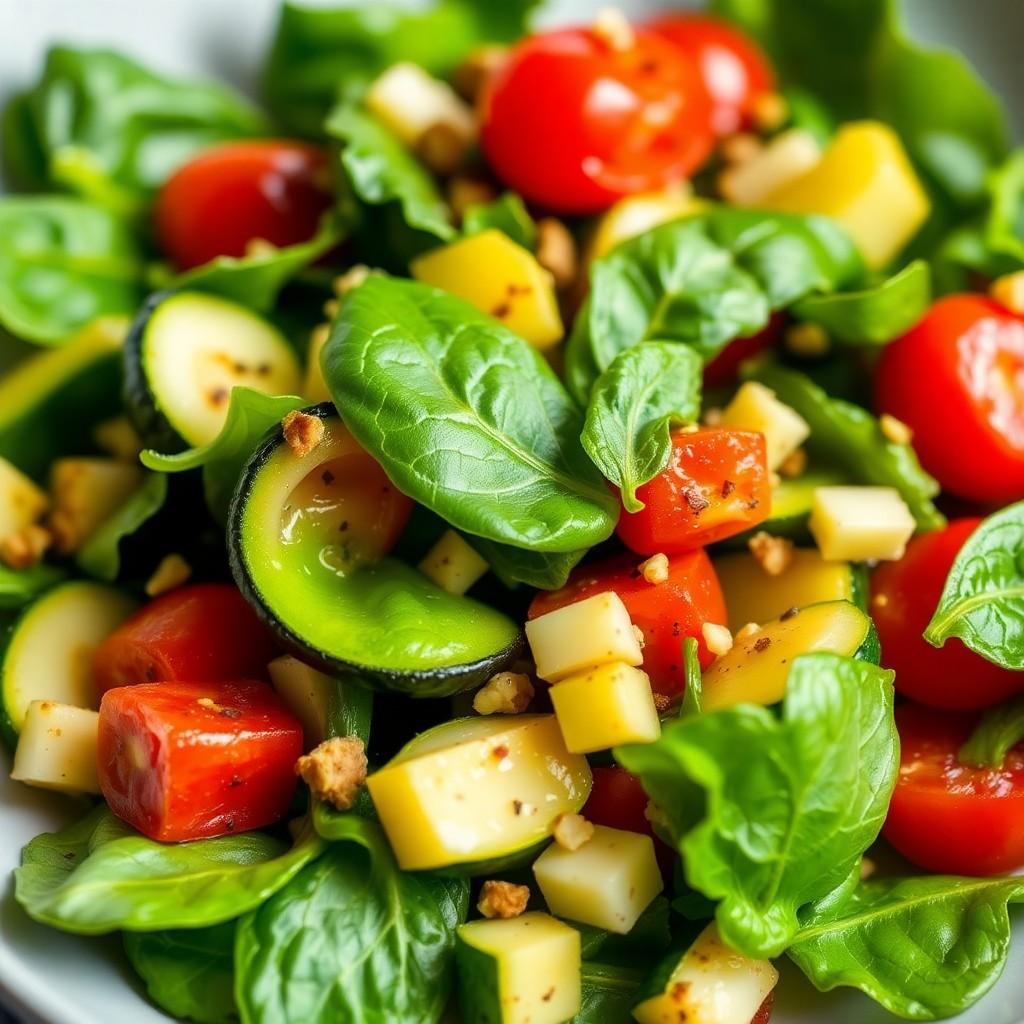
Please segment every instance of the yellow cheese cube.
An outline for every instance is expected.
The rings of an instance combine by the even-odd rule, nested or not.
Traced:
[[[889,262],[913,237],[929,215],[930,203],[897,134],[888,126],[874,120],[848,123],[840,128],[818,163],[806,172],[765,196],[759,204],[768,209],[807,214],[816,213],[833,217],[848,229],[869,267],[880,267]]]
[[[528,250],[518,245],[497,229],[488,230],[438,248],[412,261],[410,268],[415,279],[445,290],[467,301],[498,320],[536,348],[543,350],[557,343],[563,337],[564,331],[551,277]]]
[[[51,466],[51,486],[53,494],[53,508],[50,518],[50,526],[55,536],[58,549],[63,553],[70,553],[78,550],[99,527],[132,495],[144,481],[144,472],[139,465],[123,463],[109,458],[76,458],[60,458]]]
[[[616,662],[638,667],[643,660],[641,647],[624,604],[615,592],[605,592],[542,615],[526,623],[525,630],[540,678],[555,682],[594,666]]]
[[[640,193],[622,198],[614,203],[601,217],[597,224],[587,249],[587,260],[591,261],[605,255],[625,240],[640,235],[662,224],[697,213],[708,205],[706,201],[694,196],[688,184],[659,191]]]
[[[814,136],[803,129],[793,128],[778,135],[749,159],[728,168],[719,178],[719,188],[724,198],[732,204],[743,207],[760,206],[766,197],[816,166],[822,155],[821,148]]]
[[[628,933],[649,904],[664,888],[652,837],[633,832],[596,825],[592,838],[574,851],[555,844],[549,846],[533,865],[533,872],[546,902],[553,914],[620,934]]]
[[[402,870],[435,868],[508,855],[536,844],[550,834],[553,821],[561,814],[579,810],[589,794],[592,778],[586,758],[567,752],[555,716],[494,716],[456,720],[434,728],[411,741],[391,762],[368,778],[367,786]]]
[[[433,77],[416,64],[404,62],[393,65],[384,71],[371,85],[366,94],[365,106],[408,146],[413,147],[431,127],[442,124],[450,127],[455,136],[468,142],[475,136],[475,121],[472,109],[463,101],[447,83]]]
[[[97,712],[54,701],[34,700],[28,706],[18,741],[11,778],[33,786],[70,794],[100,794],[97,769],[99,716]]]
[[[760,383],[751,381],[743,384],[727,407],[723,411],[721,421],[723,427],[761,432],[765,438],[769,469],[775,469],[806,440],[810,433],[809,425],[797,412],[777,399],[774,392]]]
[[[618,744],[654,742],[660,735],[660,722],[647,673],[619,662],[596,667],[557,683],[550,689],[550,697],[568,750],[574,753],[589,753],[610,748]]]
[[[453,530],[447,530],[418,565],[420,571],[440,587],[452,594],[464,594],[489,570],[489,564],[463,537]]]
[[[17,533],[38,520],[48,507],[49,501],[46,493],[9,461],[0,456],[0,539]]]
[[[808,526],[824,559],[839,561],[895,560],[901,558],[916,526],[913,516],[897,490],[889,487],[830,486],[818,488],[815,492]]]

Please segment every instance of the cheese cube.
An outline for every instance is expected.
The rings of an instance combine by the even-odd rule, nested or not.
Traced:
[[[538,677],[554,682],[595,666],[616,662],[634,666],[642,665],[643,655],[626,607],[615,592],[605,592],[542,615],[526,623],[525,632],[535,660]]]
[[[475,136],[475,121],[472,109],[463,101],[447,83],[433,77],[414,63],[399,63],[387,68],[371,85],[365,97],[365,106],[408,146],[414,147],[428,130],[439,124],[450,126],[458,136],[468,141]]]
[[[48,507],[49,501],[46,493],[9,461],[0,456],[0,540],[17,533],[38,520]]]
[[[722,412],[721,427],[749,430],[762,433],[765,437],[768,465],[771,470],[777,469],[810,435],[810,427],[799,414],[776,398],[775,393],[761,383],[751,381],[743,384],[727,407]]]
[[[646,908],[664,888],[652,837],[633,832],[596,825],[592,838],[576,850],[569,850],[557,844],[550,845],[533,865],[533,873],[552,914],[620,934],[628,933]]]
[[[822,155],[821,147],[813,136],[804,129],[793,128],[778,135],[748,160],[728,168],[720,177],[719,184],[723,197],[732,204],[743,207],[753,207],[761,205],[765,197],[816,166]]]
[[[894,560],[901,558],[907,544],[915,529],[915,520],[896,488],[861,486],[829,486],[816,489],[808,525],[822,555],[827,560],[841,561]]]
[[[589,753],[610,748],[618,744],[654,742],[660,735],[660,722],[647,673],[619,662],[596,667],[557,683],[550,689],[550,696],[567,749],[573,753]]]
[[[59,459],[51,465],[51,487],[54,499],[49,523],[55,537],[58,550],[66,554],[79,550],[89,538],[144,482],[144,472],[140,466],[107,458],[76,457]]]
[[[674,186],[661,191],[639,193],[619,199],[602,215],[595,228],[587,248],[587,262],[603,257],[625,240],[644,233],[662,224],[700,212],[709,205],[706,200],[694,196],[691,188],[687,185]]]
[[[29,704],[18,740],[11,778],[29,785],[70,794],[100,794],[97,769],[99,716],[97,712],[52,701],[35,700]]]
[[[489,569],[489,564],[463,537],[453,530],[447,530],[418,565],[420,571],[445,591],[459,595],[465,594]]]

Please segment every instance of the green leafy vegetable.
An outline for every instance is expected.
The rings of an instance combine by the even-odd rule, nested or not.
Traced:
[[[6,108],[3,126],[3,147],[12,177],[24,187],[38,190],[65,189],[123,215],[139,214],[165,179],[191,156],[211,146],[232,139],[264,134],[268,128],[260,112],[224,86],[210,82],[188,82],[157,75],[121,54],[107,50],[78,50],[58,45],[49,51],[40,81]]]
[[[235,923],[228,922],[210,928],[143,933],[127,932],[123,936],[125,952],[132,966],[142,979],[153,1002],[175,1018],[183,1018],[202,1024],[226,1024],[237,1019],[233,988],[234,984],[233,955]]]
[[[806,447],[811,458],[844,471],[850,479],[859,483],[895,487],[910,509],[921,530],[940,528],[946,522],[931,500],[939,491],[939,484],[922,469],[911,445],[894,443],[886,438],[873,415],[859,406],[830,396],[802,373],[778,365],[762,364],[746,374],[773,390],[780,401],[796,410],[810,426],[811,433]]]
[[[583,961],[581,975],[581,1008],[570,1024],[629,1024],[633,1020],[631,1011],[643,979],[643,972],[635,968]]]
[[[688,885],[719,903],[716,918],[725,941],[750,957],[773,957],[784,951],[799,931],[798,910],[826,895],[845,879],[882,827],[898,768],[898,740],[892,714],[892,673],[861,661],[818,652],[794,659],[780,719],[763,707],[744,705],[677,721],[653,744],[616,749],[616,758],[629,770],[640,775],[644,787],[666,818],[682,856]]]
[[[670,946],[672,939],[669,901],[663,896],[658,896],[647,907],[629,932],[623,935],[615,934],[593,926],[574,923],[574,927],[581,933],[581,949],[583,960],[595,960],[599,954],[602,962],[610,964],[643,965],[649,963],[651,957],[658,957]]]
[[[572,552],[607,539],[614,527],[617,504],[597,475],[578,442],[582,417],[541,355],[499,323],[461,300],[415,282],[378,277],[368,280],[347,297],[323,353],[324,378],[348,427],[401,490],[467,533],[534,551]]]
[[[670,427],[694,421],[699,415],[702,369],[701,357],[691,348],[668,342],[649,342],[622,351],[596,381],[592,391],[581,439],[584,449],[601,472],[620,489],[624,508],[632,513],[644,508],[635,491],[663,470],[668,463],[671,453]]]
[[[142,837],[102,806],[62,832],[38,835],[22,851],[22,864],[15,872],[15,897],[31,918],[61,930],[83,934],[99,934],[115,930],[155,931],[170,928],[198,928],[229,920],[266,900],[323,850],[323,843],[309,828],[290,851],[276,840],[257,832],[177,844],[164,844]]]
[[[35,566],[22,570],[13,570],[0,564],[0,611],[17,609],[28,603],[39,594],[64,578],[66,574],[63,570],[57,567],[41,563]]]
[[[846,901],[836,902],[806,922],[787,953],[820,991],[827,991],[841,985],[859,988],[891,1012],[909,1019],[930,1020],[955,1016],[980,998],[994,983],[1004,967],[1011,938],[1006,902],[1024,900],[1024,879],[983,879],[932,876],[863,882]]]
[[[129,230],[118,218],[88,202],[70,197],[46,196],[17,196],[0,198],[0,325],[24,340],[47,345],[58,344],[99,315],[134,313],[141,298],[143,270],[140,251]]]
[[[702,681],[702,676],[698,653],[698,644],[696,638],[688,637],[683,640],[683,660],[685,679],[685,688],[680,708],[680,717],[687,717],[701,714],[703,710]]]
[[[513,587],[521,583],[538,589],[555,590],[565,585],[571,572],[587,553],[587,548],[559,553],[532,551],[490,541],[480,537],[467,536],[466,540],[487,562],[494,573],[506,586]]]
[[[925,640],[939,648],[951,637],[958,637],[969,648],[995,664],[1014,670],[1024,670],[1024,565],[1021,560],[1021,551],[1024,546],[1024,503],[1016,503],[989,516],[967,540],[958,553],[949,572],[938,606],[924,633]]]
[[[464,235],[473,235],[488,229],[495,228],[502,231],[515,242],[525,248],[531,250],[535,247],[537,232],[536,225],[526,208],[522,200],[516,193],[506,192],[491,202],[470,206],[463,215],[462,226]]]
[[[1010,751],[1024,740],[1024,697],[1016,697],[987,710],[958,754],[958,759],[961,763],[982,768],[1001,769]]]

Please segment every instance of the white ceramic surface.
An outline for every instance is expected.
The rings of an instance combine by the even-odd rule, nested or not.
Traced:
[[[249,90],[274,19],[277,0],[0,0],[0,103],[35,76],[47,44],[57,40],[114,45],[170,72],[215,74]],[[58,828],[74,819],[82,810],[63,798],[42,795],[9,782],[3,769],[0,780],[0,1000],[33,1022],[49,1024],[158,1024],[169,1019],[151,1007],[123,959],[117,937],[75,938],[34,924],[15,906],[8,880],[24,844],[37,833]],[[955,44],[971,56],[1006,97],[1017,96],[1014,120],[1020,135],[1024,120],[1024,75],[1019,46],[1024,34],[1024,0],[915,0],[907,5],[907,21],[919,38]],[[896,1020],[865,998],[849,991],[823,996],[816,993],[784,964],[774,1024],[885,1024]],[[1024,1020],[1024,917],[1016,910],[1017,939],[1004,975],[992,992],[956,1024],[1021,1024]],[[553,20],[584,9],[586,5],[569,0],[553,4]],[[631,11],[660,5],[620,0],[620,5]]]

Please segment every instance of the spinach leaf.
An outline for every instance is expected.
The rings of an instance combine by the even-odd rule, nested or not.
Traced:
[[[879,283],[860,290],[806,298],[793,306],[793,314],[799,319],[816,323],[822,326],[834,340],[857,345],[882,345],[899,336],[915,324],[927,310],[931,301],[930,270],[925,260],[915,260],[894,275]]]
[[[569,553],[605,540],[614,528],[617,504],[593,469],[579,443],[581,416],[541,355],[499,323],[462,300],[416,282],[373,276],[347,296],[322,356],[323,374],[340,413],[357,440],[379,461],[398,488],[467,533],[535,551]]]
[[[343,1024],[387,1024],[394,1021],[439,1021],[450,990],[456,927],[465,920],[469,898],[468,881],[427,872],[400,872],[379,825],[355,815],[346,815],[343,839],[239,923],[236,944],[236,997],[244,1024]]]
[[[764,707],[744,705],[676,721],[652,745],[619,747],[614,753],[621,764],[641,777],[645,789],[666,817],[683,860],[688,885],[719,903],[715,917],[725,941],[749,957],[775,957],[787,947],[799,931],[799,909],[827,894],[846,878],[881,828],[898,771],[898,739],[893,719],[892,673],[857,660],[818,652],[794,659],[780,719]],[[693,786],[703,793],[703,801],[694,799]]]
[[[82,934],[99,934],[120,929],[140,931],[202,927],[227,921],[263,902],[292,878],[323,849],[323,843],[308,827],[290,851],[276,840],[256,832],[176,844],[164,844],[142,837],[102,806],[62,832],[38,835],[23,849],[21,866],[15,870],[15,897],[31,918],[61,930]]]
[[[971,650],[1002,667],[1017,670],[1024,670],[1024,564],[1020,555],[1024,547],[1024,502],[1019,502],[995,513],[983,521],[959,551],[951,567],[937,608],[924,632],[925,640],[939,648],[951,637],[958,637]]]
[[[132,966],[146,985],[149,996],[157,1006],[174,1017],[187,1019],[202,1024],[225,1024],[238,1018],[234,997],[233,951],[235,928],[234,921],[207,928],[146,933],[125,932],[123,937],[125,953]]]
[[[0,325],[24,340],[47,345],[59,344],[98,316],[134,313],[142,295],[143,264],[140,252],[129,230],[118,218],[86,201],[69,197],[47,196],[15,196],[0,198]]]
[[[1001,769],[1010,751],[1024,740],[1024,696],[1018,696],[986,710],[968,739],[958,752],[958,760],[963,764],[984,768]]]
[[[219,142],[266,133],[267,126],[260,112],[222,85],[210,82],[190,82],[159,76],[117,52],[56,46],[49,51],[39,82],[6,110],[3,127],[3,145],[12,177],[24,187],[39,190],[64,189],[125,216],[139,214],[167,177],[194,154]]]
[[[521,583],[538,589],[555,590],[565,585],[571,572],[587,553],[587,548],[558,553],[534,551],[494,542],[480,537],[466,536],[466,540],[488,563],[491,570],[505,586],[514,587]]]
[[[688,637],[683,640],[683,659],[685,678],[685,688],[679,712],[680,717],[687,717],[701,714],[703,710],[702,681],[702,674],[698,654],[698,644],[696,638]]]
[[[1024,901],[1024,880],[1016,878],[983,879],[932,876],[921,878],[904,878],[863,882],[845,902],[834,904],[805,923],[787,953],[819,990],[827,991],[841,985],[860,989],[891,1012],[909,1019],[930,1020],[955,1016],[980,998],[993,985],[1004,967],[1010,942],[1007,901]]]
[[[570,1024],[629,1024],[633,1020],[631,1011],[643,980],[643,971],[633,968],[583,961],[581,975],[581,1008]]]
[[[515,242],[532,252],[536,244],[537,230],[536,225],[519,195],[512,192],[506,192],[490,203],[471,205],[463,214],[462,225],[463,233],[468,236],[493,228],[499,229]]]
[[[0,611],[17,609],[28,603],[36,596],[63,579],[66,575],[64,571],[57,567],[42,563],[23,570],[13,570],[0,563]]]
[[[649,342],[622,351],[596,381],[591,394],[581,440],[584,449],[604,476],[620,489],[623,504],[627,511],[636,512],[645,506],[637,497],[636,490],[666,468],[671,454],[670,427],[693,421],[699,416],[703,361],[692,348],[668,342]]]
[[[593,960],[599,955],[603,963],[630,966],[641,966],[649,963],[651,958],[660,956],[671,944],[670,903],[664,896],[658,896],[648,906],[629,932],[623,935],[611,933],[597,927],[578,923],[572,925],[581,933],[581,953],[584,961]]]
[[[265,433],[278,425],[286,414],[307,404],[306,400],[296,396],[271,396],[247,387],[238,386],[232,389],[227,417],[219,435],[207,444],[175,454],[162,454],[150,449],[143,450],[140,457],[143,466],[161,473],[173,473],[202,468],[205,497],[212,514],[221,523],[226,521],[231,498],[243,466]]]
[[[807,421],[811,431],[806,447],[811,458],[840,469],[852,480],[860,483],[894,487],[903,497],[921,530],[940,528],[946,522],[931,500],[939,491],[939,484],[922,469],[911,445],[891,442],[884,436],[875,417],[860,406],[830,396],[801,372],[777,365],[762,364],[744,374],[764,384],[775,392],[780,401],[796,410]]]

